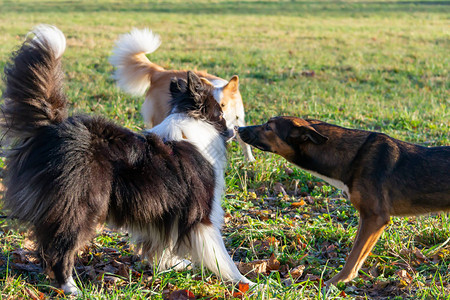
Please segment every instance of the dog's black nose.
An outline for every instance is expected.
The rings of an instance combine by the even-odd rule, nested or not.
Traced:
[[[245,129],[248,127],[239,127],[237,131],[239,136],[245,141],[248,140],[249,137],[248,130]]]

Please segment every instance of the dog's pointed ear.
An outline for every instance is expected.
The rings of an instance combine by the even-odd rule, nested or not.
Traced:
[[[223,89],[232,92],[230,93],[234,93],[238,92],[239,88],[239,77],[236,75],[234,75],[224,87]]]
[[[315,144],[324,144],[328,139],[329,138],[325,136],[320,133],[313,128],[309,126],[302,126],[298,127],[293,127],[289,133],[288,137],[295,140],[299,142],[305,142],[309,140]]]
[[[197,94],[201,88],[202,86],[202,82],[200,78],[194,72],[190,71],[188,71],[187,74],[187,83],[188,91],[193,95]]]
[[[185,80],[174,77],[174,78],[171,79],[170,86],[170,92],[173,98],[174,98],[180,94],[185,93],[187,84]]]
[[[214,85],[207,79],[203,77],[200,78],[203,84],[208,85],[212,87],[214,87]]]

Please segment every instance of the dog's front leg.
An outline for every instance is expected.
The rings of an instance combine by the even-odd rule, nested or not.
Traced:
[[[255,159],[252,153],[251,146],[247,144],[241,139],[239,135],[236,135],[237,140],[239,144],[242,149],[244,156],[247,162],[251,162],[255,161]]]
[[[339,282],[348,282],[355,278],[358,274],[358,272],[370,252],[381,235],[385,227],[389,222],[390,219],[388,213],[384,216],[376,215],[372,214],[368,215],[360,212],[360,220],[355,242],[348,258],[343,268],[339,273],[325,283],[328,284],[335,284]]]

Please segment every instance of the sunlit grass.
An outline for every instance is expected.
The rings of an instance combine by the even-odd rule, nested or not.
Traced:
[[[68,47],[64,59],[67,83],[66,90],[72,102],[71,111],[104,115],[133,130],[144,128],[139,112],[143,99],[127,95],[118,90],[111,78],[112,69],[107,60],[117,36],[135,27],[149,27],[162,36],[163,44],[149,59],[167,68],[205,70],[224,78],[239,74],[248,123],[257,124],[274,115],[293,115],[317,118],[343,126],[381,131],[400,139],[429,146],[450,145],[449,50],[449,6],[443,1],[197,1],[190,3],[183,1],[29,1],[22,0],[0,2],[0,68],[4,67],[12,51],[18,48],[25,34],[38,23],[56,24],[66,34]],[[236,261],[246,262],[269,258],[273,253],[288,270],[300,265],[306,266],[299,282],[281,271],[260,275],[256,280],[265,288],[245,297],[252,299],[274,299],[393,298],[448,299],[450,248],[448,241],[450,230],[447,214],[420,217],[394,218],[364,265],[358,279],[334,289],[324,290],[319,282],[337,274],[351,248],[358,222],[357,212],[340,192],[289,164],[279,157],[255,150],[256,163],[246,164],[236,143],[229,146],[229,166],[226,173],[227,189],[223,206],[228,214],[224,228],[224,238],[228,249]],[[164,299],[175,289],[188,289],[200,297],[231,298],[234,290],[206,270],[196,269],[180,272],[159,272],[135,255],[126,234],[103,231],[79,257],[80,282],[86,299]],[[27,247],[26,232],[10,229],[12,224],[0,219],[0,298],[30,298],[30,291],[39,297],[41,291],[45,297],[64,297],[50,287],[50,278],[37,272],[20,269],[13,251]],[[130,276],[106,278],[88,267],[105,268],[115,264],[130,260]],[[402,270],[412,278],[405,286]],[[288,192],[287,197],[279,193],[279,184]]]

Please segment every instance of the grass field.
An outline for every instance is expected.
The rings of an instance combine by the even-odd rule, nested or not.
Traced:
[[[163,44],[149,59],[167,68],[204,69],[226,79],[238,73],[249,125],[264,122],[271,116],[290,115],[316,118],[343,126],[380,131],[400,139],[428,146],[450,145],[450,3],[445,1],[197,1],[190,3],[181,0],[165,1],[4,1],[0,2],[0,70],[23,39],[25,34],[37,23],[50,23],[58,26],[66,34],[68,46],[64,59],[68,93],[73,105],[71,110],[105,115],[134,130],[141,130],[144,125],[139,113],[143,99],[125,94],[118,90],[111,78],[112,69],[107,60],[117,36],[135,27],[149,27],[162,36]],[[450,299],[450,219],[448,214],[402,218],[394,217],[354,281],[326,290],[320,285],[340,270],[351,247],[358,223],[357,212],[339,191],[276,156],[254,150],[257,162],[247,165],[236,143],[229,146],[229,167],[226,174],[227,188],[223,206],[227,213],[223,232],[227,248],[241,267],[258,266],[260,271],[248,275],[265,287],[259,292],[242,294],[234,287],[224,284],[210,272],[197,269],[180,272],[158,272],[133,253],[126,234],[105,228],[78,256],[76,268],[83,291],[82,299],[186,299],[179,295],[186,289],[198,299],[341,299]],[[27,232],[16,228],[11,222],[0,219],[0,299],[39,299],[65,297],[50,286],[51,282],[39,269]]]

